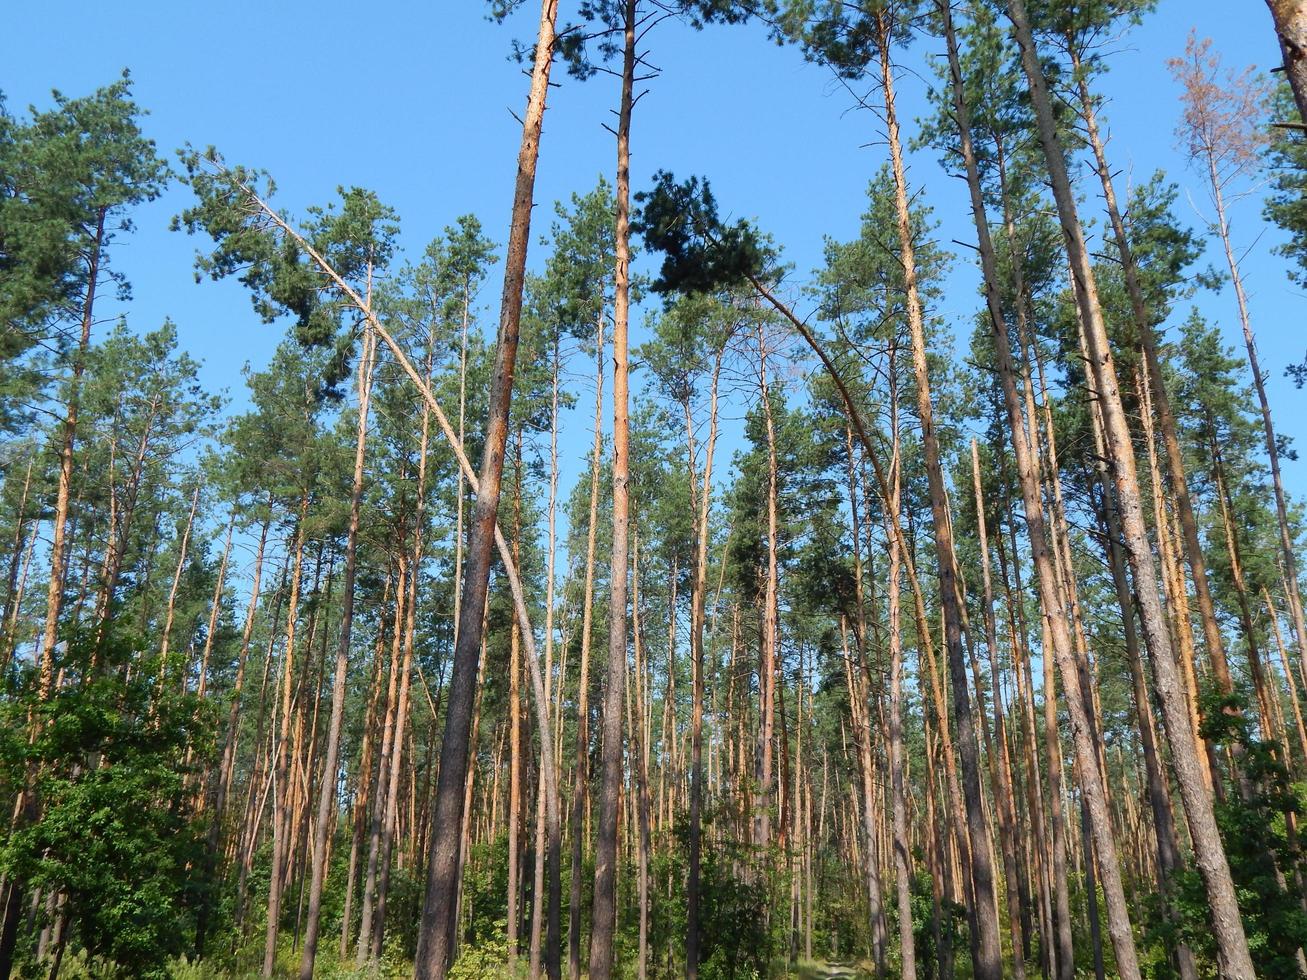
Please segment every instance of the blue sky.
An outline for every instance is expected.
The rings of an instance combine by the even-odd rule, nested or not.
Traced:
[[[338,184],[372,188],[402,215],[404,247],[411,256],[460,214],[474,211],[494,239],[505,238],[513,172],[526,79],[508,57],[511,39],[529,37],[537,11],[527,9],[503,27],[486,21],[482,2],[293,3],[102,3],[46,1],[11,5],[0,82],[12,111],[47,103],[50,87],[80,96],[131,68],[138,102],[151,110],[146,129],[165,153],[186,142],[217,145],[230,160],[268,168],[278,181],[280,203],[293,211],[330,198]],[[638,189],[657,168],[708,174],[724,210],[755,218],[781,242],[802,279],[820,260],[824,235],[846,240],[857,233],[867,182],[886,157],[873,116],[850,108],[850,99],[824,69],[804,64],[798,52],[769,43],[760,29],[715,27],[699,33],[669,22],[649,37],[650,59],[663,71],[637,109],[633,139],[633,180]],[[1269,67],[1279,60],[1269,15],[1259,2],[1232,17],[1229,0],[1162,0],[1156,13],[1120,43],[1104,85],[1114,166],[1140,180],[1162,167],[1201,203],[1206,195],[1175,150],[1176,91],[1163,61],[1182,52],[1189,27],[1214,38],[1228,65]],[[193,283],[194,242],[167,230],[168,218],[186,204],[185,190],[175,189],[136,214],[138,231],[118,244],[113,262],[134,283],[129,318],[138,329],[153,328],[169,315],[178,325],[182,346],[204,362],[204,381],[242,400],[241,366],[265,364],[281,332],[258,322],[238,284]],[[1234,207],[1234,234],[1246,254],[1245,273],[1278,428],[1307,450],[1307,396],[1283,378],[1284,365],[1303,358],[1306,295],[1289,281],[1254,196]],[[552,201],[592,187],[599,173],[612,171],[611,113],[617,86],[604,75],[581,84],[560,74],[545,122],[534,237],[546,229]],[[941,222],[940,240],[973,240],[964,188],[925,154],[915,157],[910,176]],[[962,255],[939,312],[968,331],[978,302],[976,273]],[[1239,339],[1233,295],[1228,291],[1195,301],[1234,345]],[[922,108],[924,64],[915,51],[901,80],[904,124]],[[588,423],[578,421],[563,438],[575,460],[589,447]],[[1285,463],[1286,480],[1297,496],[1307,489],[1306,451],[1302,461]],[[1199,218],[1182,193],[1181,216],[1197,225]],[[482,299],[498,296],[497,270]]]

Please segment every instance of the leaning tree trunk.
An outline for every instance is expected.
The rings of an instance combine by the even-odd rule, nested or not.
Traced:
[[[1062,677],[1070,719],[1080,782],[1100,863],[1111,934],[1120,974],[1126,978],[1139,976],[1135,946],[1116,851],[1109,810],[1092,727],[1081,684],[1070,632],[1070,624],[1049,544],[1032,449],[1023,420],[1011,352],[1012,347],[1001,302],[996,257],[987,222],[977,163],[971,141],[969,110],[964,91],[950,11],[946,3],[940,4],[948,45],[954,105],[984,275],[985,291],[1004,402],[1006,408],[1041,603],[1052,644],[1053,654]],[[1046,705],[1054,694],[1051,688],[1045,691]],[[1050,767],[1057,765],[1057,758],[1050,758]]]
[[[1159,599],[1159,584],[1144,518],[1132,443],[1092,269],[1061,142],[1056,129],[1051,99],[1035,45],[1023,0],[1008,0],[1008,12],[1013,24],[1029,86],[1039,136],[1049,173],[1073,276],[1074,291],[1087,342],[1090,374],[1102,414],[1126,549],[1134,577],[1141,624],[1154,655],[1152,659],[1176,775],[1194,843],[1195,858],[1206,888],[1222,974],[1239,980],[1255,976],[1231,875],[1189,725],[1181,680]]]
[[[415,967],[418,978],[444,978],[454,951],[464,784],[468,765],[469,737],[484,605],[488,588],[516,358],[536,170],[549,77],[553,59],[558,0],[543,0],[527,110],[524,119],[506,260],[498,342],[490,392],[484,451],[472,529],[464,568],[460,610],[461,628],[453,659],[433,818],[433,843]]]
[[[1307,0],[1267,0],[1273,19],[1283,57],[1283,68],[1290,83],[1303,125],[1307,125]]]
[[[936,429],[934,424],[923,315],[918,289],[909,202],[894,95],[893,73],[889,55],[891,26],[885,13],[877,16],[878,38],[895,195],[900,257],[904,277],[918,406],[929,491],[940,582],[940,601],[943,613],[945,643],[957,730],[970,858],[969,872],[974,891],[975,931],[971,938],[974,974],[982,979],[1002,977],[1002,956],[996,911],[990,897],[993,893],[993,870],[983,802],[977,743],[962,642],[956,568]]]

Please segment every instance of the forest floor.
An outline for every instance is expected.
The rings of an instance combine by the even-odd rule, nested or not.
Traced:
[[[816,960],[800,962],[797,966],[797,972],[791,974],[803,980],[859,980],[874,975],[869,963],[837,961],[832,962]]]

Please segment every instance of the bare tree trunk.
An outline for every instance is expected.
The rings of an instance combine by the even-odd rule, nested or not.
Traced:
[[[357,884],[358,861],[370,798],[373,744],[383,680],[383,668],[380,653],[384,642],[379,635],[373,660],[371,692],[364,718],[362,744],[359,758],[357,783],[353,808],[351,843],[338,956],[343,961],[347,955],[352,924],[353,897]],[[390,583],[387,579],[383,601],[383,609],[389,594]]]
[[[396,751],[395,738],[398,709],[404,617],[408,596],[409,561],[400,548],[396,549],[401,552],[396,558],[397,582],[394,592],[394,613],[390,639],[389,671],[380,731],[380,748],[376,781],[376,791],[369,818],[368,854],[364,873],[359,934],[356,947],[356,967],[363,968],[373,957],[373,939],[377,925],[376,906],[378,876],[380,872],[383,828],[389,796],[392,757]]]
[[[248,656],[260,592],[264,555],[271,517],[263,522],[256,554],[250,598],[244,625],[224,736],[207,835],[204,861],[206,883],[210,888],[217,884],[213,881],[222,830],[222,821],[225,813],[234,767],[240,705]],[[212,899],[207,888],[202,895],[196,918],[195,950],[197,959],[204,955]]]
[[[1006,760],[997,757],[1004,754],[1007,742],[997,650],[997,634],[991,578],[984,496],[982,488],[978,446],[974,437],[971,446],[976,512],[982,574],[985,629],[993,691],[994,739],[1002,750],[991,754],[990,765],[994,773],[995,807],[997,811],[1004,866],[1004,876],[1013,953],[1013,976],[1022,980],[1025,975],[1018,881],[1019,877],[1014,839],[1015,812],[1012,803],[1012,793]]]
[[[697,980],[700,954],[699,912],[701,883],[702,815],[704,790],[702,757],[704,681],[704,626],[708,563],[709,525],[713,463],[718,429],[718,385],[725,344],[716,353],[711,381],[709,409],[709,432],[705,449],[703,473],[696,509],[696,552],[692,580],[690,636],[692,669],[691,778],[689,808],[686,963],[686,980]],[[690,466],[694,466],[694,425],[687,406],[687,443]],[[695,483],[692,471],[691,479],[692,489]]]
[[[1273,603],[1268,589],[1263,585],[1262,594],[1284,674],[1303,758],[1307,763],[1307,727],[1304,723],[1297,686],[1283,640],[1277,612]]]
[[[596,391],[591,470],[591,479],[580,650],[577,708],[576,756],[572,810],[570,900],[569,905],[569,973],[572,980],[580,980],[581,923],[581,880],[584,845],[586,841],[589,745],[588,723],[589,707],[589,658],[592,636],[594,576],[602,444],[602,403],[605,341],[603,311],[601,307],[596,322]]]
[[[993,892],[993,870],[990,860],[988,832],[983,808],[978,753],[962,644],[957,578],[937,436],[933,419],[923,317],[918,291],[911,218],[895,103],[893,71],[889,56],[891,25],[884,11],[877,15],[878,38],[895,195],[901,262],[904,276],[926,470],[928,478],[944,620],[945,641],[958,739],[970,850],[969,874],[975,893],[974,910],[975,927],[971,938],[973,966],[977,977],[998,979],[1002,974],[1001,942],[994,907],[989,898]]]
[[[971,141],[969,111],[965,98],[948,4],[940,3],[948,41],[954,103],[983,268],[988,312],[995,338],[995,350],[1016,463],[1045,626],[1064,685],[1082,790],[1089,810],[1095,840],[1103,865],[1103,882],[1118,970],[1126,978],[1140,975],[1132,931],[1118,864],[1105,790],[1094,743],[1092,722],[1086,710],[1070,634],[1070,626],[1048,541],[1033,452],[1022,417],[1011,354],[1011,342],[1001,304],[996,259],[986,219],[978,169]],[[1046,657],[1045,705],[1049,727],[1050,774],[1057,773],[1058,759],[1055,701],[1051,664]],[[1053,817],[1055,838],[1059,828],[1060,794],[1053,783]],[[1073,963],[1061,962],[1061,976],[1068,976]]]
[[[471,824],[471,816],[475,786],[476,766],[472,764],[468,770],[464,787],[463,808],[463,826],[460,844],[460,857],[459,887],[456,899],[455,921],[459,924],[462,920],[463,886],[463,871],[466,867],[472,843],[473,828]],[[473,759],[475,760],[479,741],[479,733],[487,648],[483,629],[483,639],[478,661],[477,692],[474,702],[469,744]],[[496,758],[496,780],[498,771]]]
[[[1131,674],[1150,807],[1152,811],[1157,854],[1159,890],[1163,897],[1165,914],[1174,919],[1176,915],[1172,897],[1175,875],[1182,867],[1170,795],[1158,752],[1152,708],[1144,673],[1138,635],[1135,625],[1133,604],[1126,575],[1125,560],[1118,542],[1121,536],[1119,522],[1108,486],[1104,482],[1102,507],[1107,528],[1108,558],[1118,602],[1121,611],[1127,658]],[[1196,980],[1197,972],[1191,950],[1181,941],[1176,947],[1176,961],[1182,980]]]
[[[778,645],[778,549],[779,527],[778,502],[778,468],[775,429],[772,414],[766,363],[767,355],[766,342],[761,324],[758,328],[760,397],[766,429],[768,477],[767,490],[767,562],[763,600],[759,671],[758,677],[759,719],[755,765],[757,792],[754,802],[753,845],[763,850],[771,844],[771,814],[773,783],[773,751]]]
[[[160,649],[160,694],[167,674],[167,660],[170,644],[170,636],[174,621],[176,601],[188,553],[189,543],[195,515],[198,506],[199,488],[198,482],[193,493],[192,502],[180,541],[178,559],[170,589],[167,602]]]
[[[63,424],[62,441],[50,560],[51,568],[44,629],[40,645],[38,693],[42,702],[48,698],[53,682],[53,660],[62,605],[67,548],[67,532],[74,452],[79,410],[81,383],[89,350],[107,208],[98,209],[96,230],[90,246],[86,295],[83,304],[79,345],[73,360],[71,381]],[[15,935],[11,938],[7,921],[0,939],[0,980],[7,977],[11,968]]]
[[[1307,650],[1307,635],[1297,573],[1296,550],[1289,522],[1279,460],[1280,452],[1264,382],[1265,376],[1261,370],[1239,263],[1233,249],[1221,186],[1214,163],[1209,154],[1209,174],[1217,218],[1217,231],[1222,243],[1236,296],[1241,326],[1251,373],[1262,419],[1266,449],[1274,493],[1282,560],[1285,572],[1286,598],[1299,650]]]
[[[622,709],[627,656],[627,598],[629,498],[629,424],[628,361],[630,197],[629,142],[634,86],[637,0],[626,0],[624,18],[624,52],[617,138],[617,153],[613,353],[614,367],[613,406],[613,536],[610,583],[609,658],[602,713],[602,782],[592,914],[589,975],[592,980],[607,980],[613,974],[616,919],[616,880],[618,852],[618,812],[623,752]]]
[[[0,616],[0,669],[8,668],[8,651],[20,604],[19,587],[20,570],[25,564],[24,558],[27,516],[26,512],[34,460],[29,459],[20,500],[16,511],[15,532],[11,551],[10,566],[6,581],[5,601]]]
[[[912,909],[912,863],[905,784],[905,756],[903,740],[903,652],[900,605],[902,559],[899,535],[887,529],[888,570],[887,600],[890,670],[889,757],[891,782],[894,858],[902,980],[916,980],[916,956]],[[890,487],[893,498],[891,510],[896,513],[899,506],[901,463],[893,347],[891,348],[888,375],[891,380],[891,435]]]
[[[1105,204],[1120,257],[1132,313],[1147,367],[1152,397],[1164,443],[1168,477],[1183,535],[1186,558],[1190,566],[1205,641],[1218,687],[1226,695],[1232,693],[1233,687],[1207,574],[1193,506],[1186,476],[1176,423],[1165,382],[1153,324],[1148,312],[1138,274],[1138,268],[1119,206],[1088,83],[1073,44],[1068,44],[1079,87],[1081,110],[1103,192]]]
[[[286,637],[281,689],[280,723],[274,753],[272,798],[273,849],[271,859],[265,943],[262,971],[264,977],[272,976],[275,964],[287,848],[285,839],[287,802],[290,798],[289,773],[289,744],[291,719],[295,637],[300,597],[304,546],[309,495],[306,489],[301,499],[297,523],[295,553],[286,623]]]
[[[635,660],[633,673],[635,692],[633,718],[631,712],[631,700],[628,696],[628,727],[632,735],[632,753],[635,758],[636,799],[635,816],[638,853],[638,873],[639,935],[637,957],[637,980],[646,980],[648,969],[650,911],[650,858],[651,854],[649,776],[650,733],[645,723],[646,716],[643,648],[640,606],[639,533],[633,533],[631,587],[632,633]]]
[[[454,949],[464,786],[468,764],[468,740],[481,634],[480,625],[488,584],[517,347],[533,195],[541,129],[553,56],[557,0],[543,0],[527,110],[524,119],[505,271],[498,343],[491,388],[482,468],[459,605],[462,624],[453,659],[433,819],[433,843],[416,960],[416,976],[422,980],[442,980],[451,964]]]
[[[398,821],[398,802],[402,771],[404,744],[410,710],[410,698],[415,635],[418,566],[421,558],[421,535],[417,532],[407,579],[408,594],[405,606],[401,663],[399,667],[399,690],[386,791],[386,799],[383,814],[379,852],[379,874],[374,925],[372,931],[372,960],[379,961],[382,953],[389,882],[393,860],[394,842]]]
[[[520,885],[522,770],[523,760],[520,676],[520,646],[517,629],[511,629],[509,651],[508,721],[509,729],[509,806],[507,820],[506,920],[508,963],[510,972],[516,972],[520,918],[518,903]],[[514,458],[515,481],[514,492],[514,560],[520,562],[522,477],[522,432],[518,428]]]
[[[317,949],[323,885],[325,880],[327,831],[337,795],[340,740],[351,646],[357,559],[357,546],[364,478],[369,408],[376,337],[365,327],[358,371],[357,389],[359,399],[350,515],[346,541],[346,558],[342,597],[341,623],[332,683],[332,705],[328,728],[325,759],[317,807],[313,854],[303,948],[299,969],[300,980],[312,980]]]
[[[207,691],[208,667],[222,606],[222,600],[236,516],[233,508],[226,533],[223,551],[215,581],[215,586],[205,633],[205,642],[202,649],[196,693],[203,700]]]
[[[1162,701],[1173,762],[1194,841],[1195,856],[1206,890],[1223,973],[1233,978],[1253,978],[1254,973],[1231,875],[1193,742],[1188,736],[1188,721],[1179,674],[1159,602],[1158,581],[1143,516],[1132,444],[1092,271],[1046,83],[1022,0],[1007,0],[1028,81],[1040,140],[1050,175],[1073,275],[1073,283],[1090,356],[1090,371],[1104,423],[1127,552],[1134,576],[1141,621],[1152,650],[1157,689]],[[1134,939],[1116,936],[1117,928],[1112,928],[1114,943],[1118,948],[1118,968],[1124,973],[1131,964],[1121,962],[1121,948]],[[1110,851],[1100,847],[1106,869]]]
[[[280,638],[278,631],[283,601],[287,591],[289,573],[294,551],[292,535],[290,552],[285,556],[269,619],[269,635],[263,655],[263,668],[260,682],[254,741],[255,764],[246,788],[246,801],[240,834],[236,842],[239,858],[236,905],[234,918],[242,939],[247,935],[245,914],[248,891],[248,877],[251,870],[264,801],[258,797],[261,792],[266,796],[271,792],[274,744],[270,738],[265,741],[264,732],[268,706],[268,684],[274,661],[274,651]],[[240,731],[237,727],[229,744],[234,747]],[[273,696],[275,702],[275,684]]]
[[[546,692],[552,702],[555,600],[556,519],[559,471],[558,460],[558,442],[561,358],[561,336],[556,332],[554,336],[551,378],[550,469],[547,512],[548,530],[544,635],[545,639],[544,662]],[[538,791],[535,849],[534,890],[530,945],[530,973],[533,978],[539,975],[541,959],[541,932],[543,923],[545,834],[543,781]],[[554,749],[541,733],[543,753],[553,758]],[[561,711],[563,671],[560,671],[557,706]],[[551,761],[542,757],[541,769]],[[560,717],[556,711],[555,726],[559,725]]]

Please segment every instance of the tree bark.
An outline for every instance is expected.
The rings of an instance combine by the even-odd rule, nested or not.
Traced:
[[[292,690],[296,626],[300,596],[309,494],[306,489],[302,495],[297,522],[295,554],[290,583],[291,588],[286,621],[286,636],[281,688],[280,720],[274,752],[272,798],[273,845],[271,858],[265,941],[262,976],[271,977],[274,969],[284,880],[284,865],[287,852],[285,836],[286,826],[285,813],[289,796],[289,742],[292,708]]]
[[[314,972],[320,920],[322,891],[326,872],[326,850],[327,834],[338,787],[339,750],[351,645],[357,560],[357,545],[362,498],[375,339],[371,330],[365,328],[358,371],[357,388],[359,399],[350,514],[347,533],[340,630],[332,683],[332,704],[328,727],[323,775],[318,798],[304,943],[299,968],[300,980],[311,980]]]
[[[1302,123],[1307,125],[1307,0],[1267,0],[1273,19],[1283,58],[1283,66],[1293,92]]]
[[[704,633],[711,503],[711,484],[718,425],[718,385],[725,344],[723,340],[723,346],[716,353],[710,386],[709,405],[709,432],[704,453],[704,468],[696,508],[696,551],[692,578],[690,636],[692,671],[691,768],[690,779],[687,892],[686,980],[697,980],[700,954],[700,935],[699,914],[701,882],[702,816],[704,789],[702,754],[704,695]],[[694,448],[694,426],[687,404],[687,445],[693,485]]]
[[[528,103],[523,125],[506,262],[497,349],[491,385],[485,444],[471,537],[462,574],[463,587],[459,605],[462,624],[453,659],[433,818],[434,834],[415,967],[418,980],[442,980],[451,963],[454,949],[464,782],[468,766],[468,741],[481,629],[480,625],[488,584],[517,349],[531,213],[541,131],[554,48],[557,0],[543,0]]]
[[[956,569],[930,391],[923,315],[919,296],[909,203],[895,103],[893,73],[889,55],[891,25],[885,12],[877,14],[878,40],[895,195],[900,257],[903,271],[920,421],[938,566],[946,648],[962,775],[970,853],[969,873],[973,886],[975,928],[971,938],[973,965],[977,978],[997,980],[1002,974],[1001,944],[995,910],[989,897],[993,892],[993,875],[982,796],[976,736],[962,643]]]
[[[602,712],[602,781],[592,913],[589,975],[592,980],[607,980],[613,973],[618,845],[618,813],[623,751],[622,724],[623,689],[627,667],[627,603],[629,496],[629,435],[628,350],[630,231],[630,202],[629,143],[634,86],[637,0],[625,0],[623,64],[617,131],[617,151],[613,351],[614,365],[613,408],[613,539],[611,560],[608,665]]]
[[[571,822],[571,862],[569,916],[569,974],[572,980],[580,980],[581,900],[583,853],[586,842],[589,753],[589,658],[592,639],[594,577],[602,446],[602,403],[604,372],[603,366],[605,346],[604,315],[601,307],[596,322],[596,389],[586,553],[577,702],[576,755]]]
[[[1241,980],[1255,975],[1228,865],[1193,741],[1188,736],[1188,722],[1179,674],[1159,602],[1158,580],[1143,515],[1131,440],[1093,274],[1047,86],[1038,57],[1023,0],[1008,0],[1008,12],[1013,24],[1029,86],[1040,141],[1047,164],[1073,274],[1073,285],[1090,355],[1090,375],[1101,408],[1127,552],[1135,582],[1141,622],[1154,652],[1153,667],[1162,703],[1175,771],[1194,840],[1195,856],[1211,908],[1211,919],[1224,975]],[[1131,936],[1117,937],[1112,927],[1114,945],[1118,946],[1118,970],[1126,971],[1119,952],[1126,943],[1133,947]],[[1107,867],[1107,851],[1100,851]]]
[[[70,496],[82,377],[84,373],[94,319],[94,308],[104,236],[107,208],[101,207],[97,213],[97,222],[89,253],[87,286],[81,314],[81,335],[73,363],[69,394],[63,424],[59,471],[50,560],[51,568],[44,629],[40,645],[38,693],[41,701],[48,699],[53,683],[54,651],[62,606],[67,556],[67,534]],[[13,943],[6,928],[0,938],[0,980],[7,976],[12,964]]]

